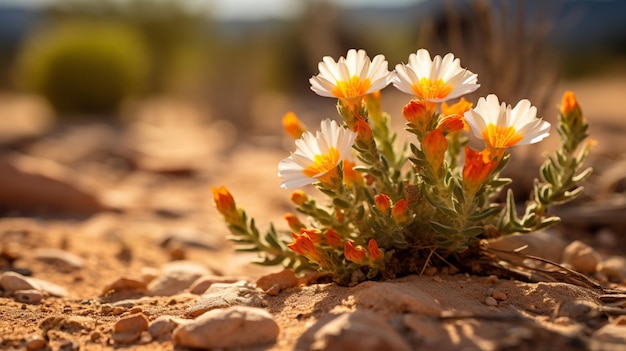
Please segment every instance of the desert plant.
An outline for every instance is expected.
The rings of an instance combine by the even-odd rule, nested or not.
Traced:
[[[77,22],[64,24],[51,30],[41,31],[37,33],[27,42],[20,55],[18,81],[26,89],[44,96],[58,112],[63,114],[72,113],[88,114],[97,113],[113,113],[123,100],[140,92],[145,84],[150,64],[144,43],[133,30],[123,25],[112,23],[97,23]]]
[[[412,273],[421,273],[426,267],[456,263],[462,268],[477,262],[486,241],[505,235],[542,230],[558,222],[560,218],[550,215],[547,207],[573,200],[583,190],[577,184],[592,172],[581,168],[592,144],[587,141],[587,124],[573,94],[569,91],[564,97],[557,129],[562,144],[543,165],[525,210],[519,213],[511,190],[503,204],[493,199],[511,181],[499,175],[511,158],[509,151],[512,146],[536,143],[548,136],[551,125],[536,116],[537,110],[526,98],[511,107],[492,94],[479,98],[475,106],[461,97],[479,88],[477,75],[462,67],[453,54],[431,57],[427,50],[421,49],[409,56],[408,64],[398,64],[393,72],[389,72],[385,58],[380,54],[371,61],[363,50],[351,50],[337,61],[327,56],[319,65],[320,74],[310,79],[312,89],[319,95],[338,99],[337,109],[343,123],[324,119],[316,135],[305,130],[293,114],[288,114],[284,121],[286,131],[296,138],[296,151],[278,165],[282,188],[293,189],[312,184],[329,199],[328,204],[320,204],[301,190],[295,190],[291,199],[297,210],[308,219],[302,222],[295,214],[287,214],[286,219],[291,231],[277,231],[273,225],[263,237],[244,209],[237,207],[233,197],[225,187],[213,188],[215,203],[226,222],[240,250],[260,252],[263,264],[283,264],[296,270],[315,269],[327,272],[340,284],[353,284],[366,279],[389,278]],[[405,106],[402,113],[414,142],[407,146],[396,145],[396,135],[390,131],[390,116],[381,110],[379,91],[391,83],[402,92],[415,96]],[[484,142],[484,150],[475,150],[467,144],[470,133]],[[451,106],[446,101],[462,98]]]

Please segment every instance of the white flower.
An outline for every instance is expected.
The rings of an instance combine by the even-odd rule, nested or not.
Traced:
[[[378,55],[371,61],[364,50],[357,50],[352,49],[348,51],[346,58],[342,57],[336,62],[330,56],[325,56],[318,66],[320,73],[316,76],[310,77],[311,89],[320,96],[329,97],[333,97],[346,100],[356,99],[384,88],[389,84],[391,75],[388,69],[388,64],[383,55]]]
[[[537,111],[536,107],[532,106],[528,100],[524,99],[518,102],[514,108],[502,102],[501,105],[498,98],[495,94],[489,94],[486,99],[482,97],[477,102],[476,108],[467,111],[464,115],[465,120],[468,124],[474,135],[484,140],[487,145],[490,149],[504,149],[516,145],[532,144],[540,141],[549,135],[550,124],[540,118],[536,117]]]
[[[332,174],[341,161],[348,156],[357,134],[341,126],[337,122],[326,119],[321,122],[321,132],[318,131],[315,135],[309,131],[302,134],[301,138],[296,140],[296,151],[291,154],[291,156],[284,159],[278,164],[278,176],[285,179],[281,182],[281,188],[288,189],[292,189],[317,182],[319,180],[328,180],[323,177]]]
[[[414,95],[419,98],[433,102],[441,102],[456,98],[465,94],[475,91],[481,85],[477,84],[477,75],[466,69],[461,68],[459,58],[455,59],[453,54],[449,53],[442,58],[438,54],[432,61],[428,51],[424,49],[419,49],[416,53],[412,53],[409,57],[409,63],[396,65],[396,74],[393,80],[394,86],[403,92]]]

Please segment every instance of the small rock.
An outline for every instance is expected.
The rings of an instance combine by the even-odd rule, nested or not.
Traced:
[[[285,269],[280,272],[268,274],[258,279],[256,283],[257,287],[261,288],[263,291],[268,292],[268,290],[272,289],[280,291],[290,288],[298,286],[299,281],[295,274],[294,269]]]
[[[47,263],[60,269],[64,271],[69,271],[84,268],[84,260],[80,257],[72,253],[63,250],[51,248],[39,248],[34,251],[34,257],[38,260]]]
[[[241,285],[241,283],[226,284],[216,283],[211,286],[206,292],[197,299],[195,303],[188,308],[185,312],[187,315],[195,317],[213,309],[222,308],[240,305],[259,307],[263,306],[263,301],[259,296],[259,291],[248,285]],[[226,285],[225,287],[220,285]]]
[[[133,314],[121,318],[116,322],[114,326],[113,339],[116,343],[125,344],[133,343],[141,337],[141,333],[147,330],[149,325],[147,317],[141,313]]]
[[[206,349],[229,348],[241,348],[259,346],[275,342],[279,333],[279,327],[272,317],[270,313],[262,309],[245,306],[235,306],[227,308],[210,311],[192,321],[178,327],[173,334],[174,345],[195,348]]]
[[[563,250],[567,246],[567,242],[561,238],[554,232],[547,230],[545,231],[539,231],[531,233],[506,235],[494,240],[489,241],[488,246],[507,251],[513,251],[522,247],[526,247],[522,252],[525,254],[541,257],[556,262],[562,261]],[[516,255],[499,254],[502,257],[513,262],[520,262],[524,260]]]
[[[330,315],[320,320],[308,330],[304,334],[298,341],[296,349],[333,351],[350,350],[370,351],[389,350],[407,351],[412,349],[410,346],[396,330],[390,326],[388,322],[377,313],[367,310],[358,310],[353,313],[344,313],[340,315]]]
[[[132,278],[125,277],[121,277],[109,284],[101,291],[103,295],[109,294],[113,292],[130,291],[145,291],[147,288],[147,284],[145,281]]]
[[[600,262],[601,258],[600,254],[595,251],[592,247],[580,241],[576,240],[568,245],[563,252],[563,263],[571,265],[573,269],[581,273],[590,274],[595,272],[598,263]]]
[[[28,277],[28,281],[37,286],[39,290],[43,291],[52,296],[57,297],[65,297],[69,295],[68,290],[63,287],[45,280],[34,278]]]
[[[30,290],[16,290],[14,293],[15,300],[19,302],[30,304],[40,304],[43,298],[43,294],[38,290],[32,289],[28,289]]]
[[[160,338],[171,334],[172,332],[179,324],[175,318],[170,316],[161,316],[156,319],[149,324],[148,331],[151,336],[155,339],[159,339]]]
[[[47,342],[42,336],[38,335],[33,335],[26,338],[25,348],[29,351],[34,351],[43,349],[47,346]]]
[[[605,274],[611,281],[618,283],[622,283],[626,281],[626,258],[619,256],[611,256],[600,262],[597,267],[598,272]]]
[[[434,316],[439,316],[443,310],[435,298],[425,292],[419,290],[407,288],[390,283],[366,281],[360,284],[361,289],[354,294],[354,302],[359,306],[376,309],[385,308],[385,310],[399,313],[410,312]]]
[[[233,283],[241,280],[234,277],[228,277],[212,275],[206,275],[197,279],[189,288],[189,292],[197,295],[202,294],[211,286],[216,283]]]
[[[18,290],[27,290],[38,289],[39,287],[32,284],[32,282],[27,278],[18,273],[14,272],[4,272],[0,277],[0,287],[6,292],[11,293]]]
[[[491,296],[487,296],[485,300],[485,304],[489,306],[497,306],[498,304],[497,300]]]
[[[494,290],[491,295],[495,300],[502,301],[506,301],[508,298],[507,294],[499,290]]]
[[[170,296],[183,291],[201,276],[209,274],[209,272],[207,268],[199,264],[188,261],[179,261],[170,263],[164,267],[160,275],[148,284],[148,295],[153,296]]]
[[[143,267],[141,270],[141,280],[147,285],[157,277],[159,276],[160,272],[158,269],[151,267]]]

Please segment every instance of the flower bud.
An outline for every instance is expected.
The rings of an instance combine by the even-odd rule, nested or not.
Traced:
[[[435,129],[426,136],[422,144],[423,150],[427,160],[433,169],[433,170],[438,171],[442,167],[445,154],[447,150],[448,146],[447,140],[440,129]]]
[[[384,251],[380,249],[377,243],[374,239],[370,239],[368,243],[368,247],[369,259],[372,261],[377,261],[383,259],[384,255]]]
[[[336,248],[340,248],[344,246],[343,239],[339,233],[334,230],[334,229],[330,228],[324,233],[327,243],[331,246]]]
[[[308,201],[308,197],[307,195],[304,191],[300,190],[295,190],[297,191],[292,192],[290,198],[291,201],[296,205],[300,206],[307,202]]]
[[[214,199],[215,204],[217,209],[223,216],[228,217],[233,215],[237,213],[236,205],[233,197],[226,187],[220,186],[219,188],[211,187],[211,189]]]
[[[401,224],[405,223],[409,218],[408,215],[408,210],[409,202],[405,199],[401,199],[396,202],[393,207],[391,211],[392,218],[393,218],[396,223]]]
[[[357,246],[356,247],[352,241],[346,241],[344,245],[344,255],[347,260],[353,262],[361,264],[365,263],[367,253],[365,249],[361,247]]]
[[[300,138],[302,134],[306,131],[306,127],[304,125],[293,112],[290,111],[283,116],[282,123],[285,133],[295,139]]]
[[[297,216],[292,213],[285,213],[284,217],[288,224],[291,230],[295,232],[300,232],[301,229],[306,228],[306,225],[303,224],[297,217]]]
[[[388,195],[381,193],[379,194],[378,194],[374,197],[375,205],[382,213],[386,214],[390,211],[392,201]]]

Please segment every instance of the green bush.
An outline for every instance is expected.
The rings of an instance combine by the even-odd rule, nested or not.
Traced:
[[[121,24],[88,23],[82,22],[65,24],[48,31],[41,31],[35,34],[28,40],[21,53],[19,61],[18,82],[27,90],[40,94],[48,99],[57,112],[63,114],[107,114],[115,112],[124,99],[140,93],[147,83],[150,58],[145,44],[135,31]]]

